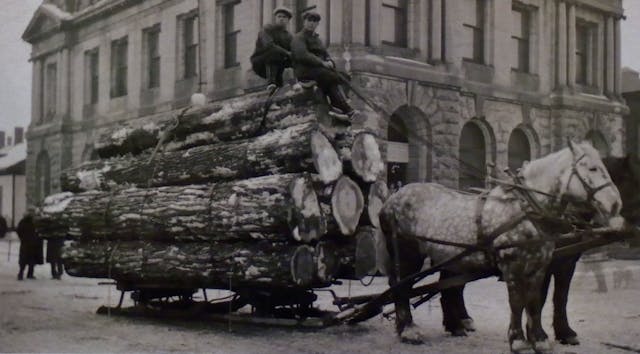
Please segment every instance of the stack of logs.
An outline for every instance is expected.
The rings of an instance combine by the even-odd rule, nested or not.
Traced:
[[[313,287],[327,286],[334,278],[359,278],[376,272],[380,266],[378,213],[388,193],[386,185],[379,180],[384,167],[376,137],[368,131],[355,129],[349,125],[337,125],[326,113],[326,105],[312,92],[286,89],[273,100],[283,108],[265,114],[266,93],[257,93],[185,110],[166,121],[134,121],[123,126],[105,128],[94,146],[99,158],[63,172],[61,176],[62,193],[49,196],[36,215],[37,228],[43,238],[68,238],[63,257],[68,274],[84,277],[110,278],[129,284],[163,284],[170,287],[227,288],[231,284]]]

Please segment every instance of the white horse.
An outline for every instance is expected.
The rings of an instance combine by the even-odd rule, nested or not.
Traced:
[[[512,352],[532,349],[543,352],[550,350],[550,344],[541,324],[540,289],[547,265],[550,263],[555,242],[541,232],[537,224],[530,219],[531,204],[518,197],[514,188],[497,186],[483,197],[465,194],[434,183],[413,183],[405,186],[387,200],[380,214],[381,226],[385,234],[391,262],[389,280],[391,287],[406,276],[419,271],[426,257],[430,257],[433,263],[437,264],[458,254],[467,246],[488,244],[493,247],[484,252],[476,252],[445,268],[448,272],[459,273],[499,270],[507,284],[511,314],[508,336]],[[620,196],[596,150],[588,143],[575,144],[569,141],[569,147],[531,162],[520,171],[522,184],[531,190],[539,206],[549,209],[564,200],[590,203],[604,217],[609,218],[619,215],[622,203]],[[396,311],[396,329],[402,341],[421,344],[424,337],[412,320],[409,305],[410,283],[393,292]],[[527,315],[527,343],[522,328],[522,315],[524,309]],[[496,235],[491,234],[502,227],[509,225],[509,231]]]

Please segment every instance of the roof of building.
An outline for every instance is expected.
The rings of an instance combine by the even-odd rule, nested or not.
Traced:
[[[0,149],[0,175],[11,174],[24,174],[24,163],[26,159],[26,143],[22,142],[22,143],[16,145],[10,146]]]

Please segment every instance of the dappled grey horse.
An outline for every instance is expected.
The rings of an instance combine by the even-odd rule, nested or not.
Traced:
[[[487,252],[475,252],[448,266],[446,270],[457,274],[498,269],[506,282],[511,313],[508,337],[513,353],[533,348],[537,351],[549,351],[550,344],[541,324],[540,288],[554,249],[554,241],[538,230],[538,225],[530,220],[529,205],[521,200],[513,189],[499,186],[482,196],[464,194],[434,183],[416,183],[405,186],[387,200],[379,214],[390,257],[389,282],[392,287],[401,279],[420,270],[425,258],[429,256],[434,265],[443,262],[461,253],[461,245],[492,245]],[[521,170],[523,186],[540,192],[534,197],[542,208],[552,207],[564,200],[587,202],[607,218],[619,215],[621,205],[620,196],[596,150],[589,143],[575,144],[569,141],[569,147],[533,161]],[[409,305],[409,294],[412,283],[398,288],[393,292],[396,311],[396,329],[402,341],[417,343],[424,341],[423,335],[413,322]],[[522,327],[523,309],[527,315],[527,342]],[[511,225],[509,231],[495,235],[491,234],[505,225]]]
[[[567,306],[570,284],[579,258],[582,254],[577,252],[571,255],[560,257],[554,257],[547,270],[541,291],[541,304],[544,304],[552,276],[554,280],[552,300],[553,300],[553,327],[556,339],[562,344],[578,345],[579,341],[577,333],[570,327],[567,312]],[[620,214],[629,225],[640,225],[640,196],[637,192],[640,188],[640,159],[636,156],[626,156],[624,157],[608,157],[602,160],[612,180],[620,192],[623,204]],[[459,285],[442,291],[440,299],[443,313],[443,324],[446,330],[454,336],[465,336],[467,331],[475,331],[475,326],[466,309],[463,294],[465,285]],[[588,210],[579,212],[578,218],[589,221],[594,217],[593,211]],[[556,244],[556,248],[570,245],[576,242],[575,238],[566,240],[559,240]],[[440,280],[446,279],[457,275],[449,272],[441,272]]]

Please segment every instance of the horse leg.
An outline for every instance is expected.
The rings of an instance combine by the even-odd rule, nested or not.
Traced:
[[[398,238],[395,227],[385,226],[386,222],[381,219],[385,233],[390,236],[387,239],[387,246],[390,254],[391,266],[389,270],[389,283],[390,287],[395,287],[393,294],[396,316],[395,320],[396,324],[396,331],[402,342],[414,344],[422,344],[425,338],[413,321],[410,308],[410,302],[409,293],[413,285],[412,283],[401,287],[396,287],[399,281],[406,276],[416,272],[421,268],[424,258],[420,261],[419,248],[417,242]]]
[[[511,351],[514,353],[518,353],[530,350],[531,346],[525,339],[524,333],[522,329],[522,315],[525,305],[524,298],[516,281],[512,279],[508,279],[507,272],[503,271],[507,285],[509,302],[511,313],[508,335]]]
[[[562,344],[578,345],[579,341],[577,337],[577,333],[569,326],[566,309],[571,280],[574,274],[576,263],[580,255],[563,260],[557,264],[554,270],[554,290],[553,301],[554,305],[553,318],[553,326],[556,339]]]
[[[464,291],[465,285],[462,285],[457,288],[457,297],[456,295],[457,304],[456,306],[459,310],[459,317],[461,321],[462,325],[467,332],[474,332],[476,329],[474,323],[474,321],[468,313],[466,307],[464,300]]]
[[[536,353],[546,353],[551,351],[551,345],[549,342],[547,334],[543,331],[541,320],[542,304],[539,290],[545,277],[545,272],[539,271],[528,277],[526,287],[522,288],[526,303],[525,306],[527,314],[527,338],[532,345]]]
[[[464,286],[462,286],[451,287],[441,291],[441,296],[440,300],[443,313],[443,326],[445,327],[445,331],[450,332],[454,336],[466,336],[466,331],[463,323],[463,319],[470,319],[464,307],[464,300],[462,297]],[[451,277],[455,274],[443,270],[440,274],[440,281]]]

